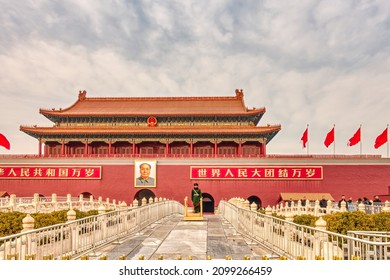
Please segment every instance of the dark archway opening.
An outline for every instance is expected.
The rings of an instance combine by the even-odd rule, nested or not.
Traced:
[[[156,196],[155,195],[151,190],[147,189],[142,189],[135,194],[134,199],[137,199],[138,201],[138,205],[139,207],[142,203],[142,199],[145,198],[146,198],[147,203],[149,203],[149,199],[151,198],[155,199]],[[133,206],[135,206],[134,204]]]
[[[202,202],[203,208],[203,212],[206,213],[214,213],[215,205],[214,199],[211,195],[207,193],[203,193],[202,195],[203,199],[203,204]]]
[[[256,196],[250,196],[250,197],[246,199],[249,201],[250,205],[253,203],[255,203],[257,205],[257,209],[260,209],[262,207],[262,203],[260,198]]]
[[[89,192],[82,192],[81,195],[83,195],[83,199],[87,199],[87,200],[91,199],[89,198],[94,196]]]

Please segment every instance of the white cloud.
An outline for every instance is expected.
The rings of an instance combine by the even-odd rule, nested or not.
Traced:
[[[233,1],[114,1],[110,2],[84,1],[24,1],[15,3],[0,0],[0,40],[0,63],[4,71],[0,77],[0,95],[4,101],[0,103],[0,131],[10,139],[12,147],[11,153],[37,153],[37,141],[18,131],[20,124],[50,125],[51,123],[38,113],[39,108],[68,107],[76,101],[78,90],[86,89],[89,96],[146,96],[233,95],[236,88],[244,89],[246,106],[251,107],[266,107],[267,111],[260,124],[282,124],[282,131],[269,143],[268,153],[306,153],[301,147],[300,140],[306,124],[310,124],[310,153],[333,153],[332,148],[326,149],[322,143],[327,132],[336,124],[336,153],[360,153],[358,148],[345,145],[361,123],[363,134],[363,152],[386,154],[385,147],[374,151],[373,142],[390,121],[389,105],[390,41],[390,1],[247,1],[240,3]]]

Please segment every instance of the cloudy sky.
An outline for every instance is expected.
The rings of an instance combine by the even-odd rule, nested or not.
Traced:
[[[231,1],[214,0],[140,1],[27,0],[19,1],[0,0],[0,97],[0,130],[11,142],[11,151],[0,147],[0,153],[27,154],[37,153],[38,147],[37,140],[19,131],[19,125],[53,125],[38,112],[40,108],[66,108],[76,101],[79,90],[86,90],[89,97],[122,96],[234,96],[235,89],[243,89],[247,107],[266,107],[267,111],[259,125],[282,124],[282,129],[267,147],[268,154],[307,154],[299,139],[309,123],[309,154],[333,154],[333,145],[326,148],[323,143],[326,135],[335,124],[336,133],[335,154],[360,154],[360,145],[347,147],[348,140],[362,124],[362,153],[387,155],[387,144],[376,150],[373,146],[376,138],[390,121],[390,1],[314,0],[280,1],[275,0]]]

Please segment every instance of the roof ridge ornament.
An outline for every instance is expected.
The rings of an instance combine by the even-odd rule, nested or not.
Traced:
[[[87,94],[86,90],[80,91],[82,90],[79,90],[79,94],[78,98],[81,102],[81,100],[85,100],[86,98],[86,92]]]
[[[244,89],[236,89],[235,92],[237,98],[243,98],[244,95],[243,90]]]

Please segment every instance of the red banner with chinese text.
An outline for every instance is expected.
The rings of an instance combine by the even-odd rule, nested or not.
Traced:
[[[101,166],[0,166],[0,179],[101,179]]]
[[[323,180],[323,170],[322,166],[191,166],[190,179],[205,180],[227,180],[231,179],[236,180]]]

